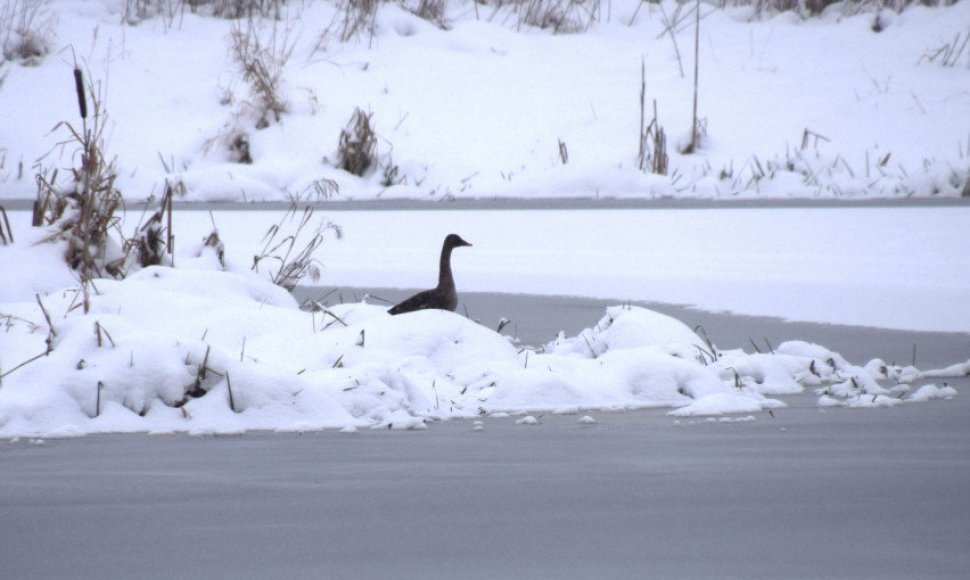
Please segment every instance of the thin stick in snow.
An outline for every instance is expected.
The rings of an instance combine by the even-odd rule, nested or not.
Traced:
[[[233,412],[237,412],[235,405],[234,399],[229,372],[227,371],[225,376],[226,378],[229,400],[230,407]]]
[[[696,151],[698,144],[698,127],[697,120],[698,98],[699,55],[699,32],[700,10],[700,0],[697,0],[695,18],[695,41],[694,46],[695,50],[694,59],[694,77],[693,106],[691,136],[691,140],[689,150],[685,153],[692,153]]]
[[[48,338],[46,339],[47,351],[46,355],[53,351],[53,338],[56,337],[57,333],[52,323],[49,315],[40,298],[39,294],[35,294],[35,298],[40,307],[49,328]]]

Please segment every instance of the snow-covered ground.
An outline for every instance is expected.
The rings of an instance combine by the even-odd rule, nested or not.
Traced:
[[[315,200],[326,190],[336,200],[406,197],[446,203],[449,198],[626,197],[810,198],[959,197],[968,184],[968,55],[939,56],[936,49],[963,38],[970,4],[853,14],[836,5],[817,19],[702,6],[700,111],[706,133],[698,153],[677,152],[689,127],[691,29],[664,36],[662,22],[679,8],[619,0],[606,4],[583,33],[561,34],[520,24],[524,3],[497,8],[458,0],[446,3],[443,28],[423,20],[398,3],[381,3],[364,34],[340,43],[338,6],[324,1],[286,4],[278,19],[231,20],[181,10],[174,19],[131,12],[130,2],[39,2],[33,23],[51,50],[46,56],[4,63],[0,88],[0,198],[22,202],[34,196],[37,173],[63,195],[93,181],[68,170],[81,160],[69,130],[81,126],[72,73],[76,64],[92,84],[83,128],[99,133],[111,167],[101,173],[129,202],[160,193],[163,183],[180,184],[178,200]],[[322,283],[334,286],[430,287],[442,238],[454,230],[476,245],[456,251],[455,268],[461,289],[605,297],[617,301],[574,335],[527,346],[458,314],[435,311],[390,317],[380,303],[331,304],[312,312],[299,310],[293,296],[268,280],[280,263],[267,256],[255,273],[249,268],[278,212],[175,212],[175,261],[83,285],[63,261],[67,243],[46,228],[30,228],[26,212],[10,212],[15,243],[0,246],[0,436],[84,434],[103,431],[214,432],[378,427],[421,428],[434,420],[488,415],[663,407],[676,417],[779,409],[785,395],[810,391],[821,405],[880,407],[955,395],[935,378],[966,374],[966,364],[922,370],[873,361],[849,361],[824,346],[795,339],[764,352],[719,349],[701,329],[625,301],[646,300],[800,320],[965,333],[969,328],[967,208],[956,202],[948,206],[630,211],[346,211],[327,216],[343,228],[345,242],[328,239],[315,255],[324,265]],[[641,61],[649,112],[654,98],[669,137],[669,175],[646,174],[636,166]],[[375,164],[359,178],[337,168],[339,135],[356,106],[368,112],[377,136]],[[267,110],[269,92],[250,93],[240,61],[257,44],[274,84],[280,115]],[[119,229],[131,234],[140,219],[129,211]],[[21,33],[1,26],[5,50]],[[226,250],[204,243],[215,226]],[[296,226],[282,223],[280,240]],[[118,237],[105,250],[117,256]]]
[[[778,396],[814,391],[819,405],[881,407],[956,395],[935,378],[966,375],[968,362],[945,369],[919,369],[871,361],[848,361],[823,346],[792,339],[765,352],[720,349],[701,331],[654,311],[616,304],[580,333],[530,348],[457,314],[432,310],[390,317],[382,304],[332,304],[317,312],[300,311],[292,296],[250,269],[252,252],[270,212],[176,212],[179,246],[174,267],[149,267],[120,280],[98,280],[91,288],[85,313],[83,295],[56,254],[61,245],[33,244],[45,231],[26,227],[27,214],[14,212],[18,243],[0,249],[5,271],[23,273],[5,283],[2,307],[6,331],[0,338],[4,379],[0,395],[0,433],[7,435],[68,435],[107,431],[235,432],[253,429],[296,430],[373,427],[424,428],[429,420],[513,414],[668,407],[670,415],[685,417],[757,412],[785,406]],[[360,285],[407,286],[433,283],[440,231],[458,221],[473,247],[460,249],[453,258],[460,287],[467,281],[504,280],[506,284],[486,288],[508,290],[517,279],[530,293],[548,289],[533,280],[574,283],[572,294],[608,293],[615,278],[645,290],[628,298],[657,299],[649,290],[663,275],[649,266],[650,256],[661,255],[666,264],[695,260],[693,268],[681,265],[675,287],[736,286],[727,298],[756,287],[762,314],[784,312],[795,296],[812,296],[821,280],[836,293],[815,298],[819,303],[859,305],[875,297],[925,316],[923,329],[950,330],[965,310],[944,301],[948,293],[965,293],[966,240],[957,233],[962,208],[886,210],[776,210],[532,212],[335,212],[351,233],[343,241],[329,240],[319,256],[336,267],[323,269],[326,282],[339,286]],[[590,254],[552,239],[549,232],[569,230],[570,220],[593,220],[613,239],[582,240]],[[497,224],[545,220],[545,236],[515,238]],[[214,219],[224,236],[226,267],[202,241]],[[637,234],[647,230],[670,248],[653,253]],[[908,302],[919,295],[938,296],[921,310]],[[892,233],[881,246],[874,240],[888,223]],[[718,267],[721,254],[734,257],[735,267]],[[602,258],[602,281],[587,268]],[[709,256],[703,274],[693,272],[701,256]],[[880,320],[900,322],[889,309]],[[627,248],[611,261],[611,248]],[[413,267],[411,279],[397,276]],[[901,278],[896,268],[915,272]],[[671,219],[665,234],[657,228]]]
[[[315,311],[300,310],[294,296],[270,282],[274,258],[249,268],[281,211],[175,211],[175,264],[130,269],[123,279],[98,279],[84,286],[64,262],[66,243],[18,209],[0,230],[0,493],[2,578],[342,578],[963,578],[967,572],[967,419],[970,243],[967,205],[605,210],[533,211],[316,211],[342,227],[342,242],[329,235],[316,254],[324,269],[313,296],[337,288]],[[77,156],[72,146],[36,162],[67,134],[58,121],[77,123],[71,71],[76,60],[106,95],[106,150],[116,157],[117,185],[130,202],[159,192],[165,180],[185,184],[185,201],[314,199],[326,179],[340,185],[335,200],[578,197],[808,198],[955,197],[968,190],[968,52],[942,67],[937,50],[969,33],[970,4],[847,15],[836,5],[818,19],[703,8],[700,109],[708,134],[698,154],[682,155],[675,150],[689,127],[691,30],[676,33],[685,75],[661,21],[677,7],[621,0],[602,3],[590,31],[570,36],[518,25],[517,7],[450,0],[442,30],[392,3],[380,4],[372,32],[346,43],[320,34],[336,13],[332,2],[289,3],[277,27],[279,46],[293,49],[281,77],[288,110],[262,130],[228,40],[232,22],[188,13],[142,19],[130,11],[180,3],[57,0],[38,4],[51,31],[49,55],[35,66],[0,64],[0,204],[34,197],[34,172],[60,168],[61,188]],[[351,287],[426,287],[433,284],[441,239],[455,230],[475,245],[453,255],[459,290],[599,296],[613,303],[546,344],[523,344],[492,321],[474,322],[475,296],[468,294],[458,314],[432,310],[390,317],[377,301],[338,303],[336,296]],[[881,326],[878,336],[913,347],[913,356],[849,360],[831,346],[859,340],[852,331],[819,325],[821,340],[769,340],[762,328],[719,345],[720,335],[629,301],[634,299],[808,321]],[[373,113],[380,165],[359,179],[335,168],[338,135],[357,106]],[[669,135],[670,176],[653,176],[636,168],[641,58],[646,64],[646,91]],[[934,356],[924,369],[905,329],[922,329]],[[232,162],[230,144],[247,143],[252,164]],[[120,227],[130,235],[140,219],[130,210]],[[509,300],[510,318],[536,300]],[[224,246],[202,243],[215,226]],[[267,41],[273,22],[265,20],[255,34]]]
[[[80,126],[71,68],[77,64],[103,95],[107,158],[116,158],[119,190],[130,200],[159,193],[165,180],[184,183],[190,200],[250,200],[315,198],[328,179],[340,187],[336,199],[492,197],[860,197],[957,196],[968,191],[970,172],[970,54],[957,52],[970,20],[967,2],[939,7],[912,6],[899,13],[833,5],[820,16],[804,19],[792,13],[754,13],[751,6],[718,8],[704,4],[700,34],[698,115],[707,134],[698,153],[679,153],[690,134],[693,85],[693,33],[689,9],[629,0],[583,3],[571,15],[592,25],[584,33],[562,34],[521,24],[527,3],[477,4],[467,0],[444,1],[444,29],[411,13],[415,1],[380,3],[367,31],[341,43],[339,3],[322,0],[284,3],[279,20],[234,21],[191,12],[178,2],[43,0],[34,24],[51,53],[27,66],[9,61],[0,72],[0,198],[33,198],[36,173],[70,166],[73,146],[47,154],[70,135],[64,126],[50,133],[61,120]],[[233,31],[277,56],[264,58],[286,111],[262,124],[265,98],[252,94],[232,45]],[[357,107],[371,114],[377,160],[361,179],[337,168],[339,137]],[[646,122],[653,117],[653,101],[668,139],[669,173],[663,177],[637,169],[640,125],[641,62],[645,68]],[[132,10],[152,11],[159,7],[182,7],[175,17],[141,17]],[[665,19],[680,15],[676,36],[664,35]],[[592,5],[599,8],[593,19],[581,17]]]

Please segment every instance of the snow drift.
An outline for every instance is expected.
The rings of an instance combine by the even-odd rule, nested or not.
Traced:
[[[0,316],[5,332],[0,335],[0,436],[64,436],[100,432],[161,432],[230,433],[256,429],[291,430],[382,428],[424,428],[429,422],[502,413],[570,413],[585,409],[618,410],[668,406],[675,417],[748,413],[785,406],[775,397],[817,388],[821,405],[880,406],[954,396],[952,389],[925,386],[909,397],[907,387],[883,388],[878,379],[911,382],[922,375],[917,370],[890,367],[878,360],[859,368],[823,347],[800,342],[783,343],[772,354],[719,350],[713,342],[672,318],[640,307],[609,307],[601,320],[573,337],[562,336],[541,348],[527,347],[455,313],[431,310],[390,317],[384,307],[363,303],[339,304],[312,311],[301,310],[289,294],[246,269],[221,270],[217,261],[202,257],[180,260],[181,268],[147,267],[121,281],[95,280],[85,310],[80,288],[68,288],[27,298],[21,293],[2,298]],[[5,259],[17,252],[19,245],[0,249]],[[63,280],[52,262],[50,281]]]

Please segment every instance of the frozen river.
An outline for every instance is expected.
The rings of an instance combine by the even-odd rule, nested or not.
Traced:
[[[480,432],[468,420],[437,424],[425,431],[291,434],[254,433],[225,437],[106,435],[64,440],[0,442],[0,512],[4,520],[0,556],[0,577],[14,579],[167,579],[364,578],[379,579],[798,578],[963,579],[970,568],[970,498],[970,408],[966,380],[959,380],[957,400],[875,410],[818,410],[812,395],[788,397],[789,408],[737,422],[676,421],[659,410],[594,415],[598,424],[579,424],[576,416],[546,416],[538,426],[518,426],[513,419],[484,419]]]

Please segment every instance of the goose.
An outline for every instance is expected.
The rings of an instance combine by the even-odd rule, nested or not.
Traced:
[[[388,310],[389,314],[394,315],[425,309],[440,309],[454,311],[459,303],[450,264],[451,251],[456,247],[472,245],[456,234],[449,234],[444,241],[440,257],[438,285],[434,288],[420,292],[397,304]]]

